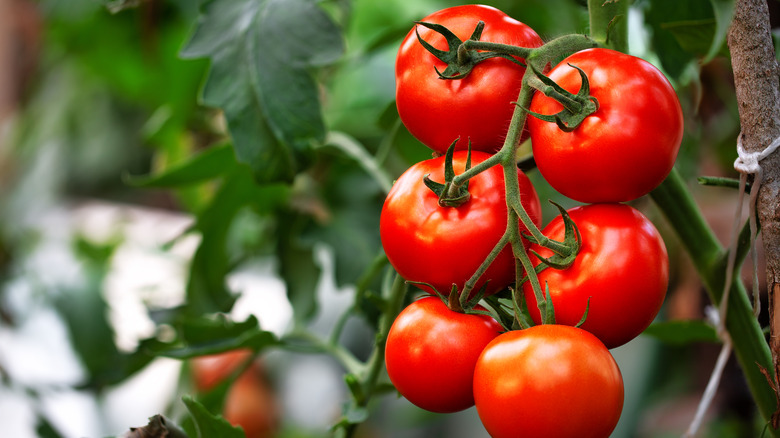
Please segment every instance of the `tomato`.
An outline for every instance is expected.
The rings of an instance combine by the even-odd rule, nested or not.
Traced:
[[[217,354],[195,357],[190,363],[192,375],[192,379],[196,389],[201,392],[205,392],[212,389],[227,378],[252,355],[251,350],[245,349],[239,349]]]
[[[416,163],[398,178],[384,202],[380,218],[380,235],[383,247],[391,264],[405,280],[428,283],[441,293],[448,294],[454,283],[461,291],[466,282],[479,267],[504,234],[507,226],[507,212],[503,171],[502,167],[494,166],[470,179],[468,189],[471,199],[457,207],[439,207],[437,195],[424,184],[423,179],[428,173],[433,181],[444,182],[444,156]],[[475,292],[489,279],[487,294],[494,293],[515,281],[514,257],[508,244],[477,282]],[[519,186],[522,201],[529,215],[537,225],[541,222],[541,209],[538,196],[528,177],[518,170]],[[453,161],[455,171],[458,175],[464,171],[467,151],[455,151]],[[472,152],[472,164],[475,165],[490,157],[486,152]],[[421,288],[433,292],[426,285]]]
[[[409,131],[424,144],[440,154],[444,154],[452,142],[460,138],[456,148],[466,149],[470,138],[472,149],[490,152],[497,151],[503,144],[519,93],[525,68],[504,58],[491,58],[480,63],[463,79],[441,80],[435,70],[444,71],[447,66],[419,43],[415,30],[426,41],[440,50],[448,50],[447,42],[442,35],[418,24],[403,40],[397,54],[395,71],[397,108],[402,121]],[[480,20],[486,23],[480,40],[526,47],[539,47],[544,43],[534,30],[497,9],[482,5],[466,5],[447,8],[431,14],[419,21],[440,24],[449,29],[463,41],[469,38]]]
[[[659,185],[671,171],[678,153],[683,133],[683,119],[679,100],[668,80],[657,68],[642,59],[607,49],[596,48],[578,52],[566,58],[550,71],[549,77],[568,91],[576,93],[581,87],[580,73],[568,64],[581,68],[588,75],[591,95],[598,100],[599,108],[571,132],[564,132],[554,123],[529,116],[526,123],[531,135],[533,152],[539,171],[552,187],[567,197],[586,203],[609,202],[625,202],[646,194]],[[561,104],[537,91],[530,106],[531,111],[546,115],[555,114],[562,110]]]
[[[661,236],[652,223],[638,210],[623,204],[595,204],[572,208],[568,213],[581,232],[581,248],[573,264],[565,270],[546,269],[539,274],[540,283],[548,285],[555,311],[556,323],[576,326],[588,307],[587,319],[582,328],[593,333],[609,348],[620,346],[638,336],[653,320],[662,306],[668,285],[669,271],[667,250]],[[543,229],[543,234],[555,240],[562,240],[564,235],[563,220],[558,216]],[[533,319],[539,323],[540,317],[530,284],[524,284],[524,291]],[[553,254],[547,249],[534,247],[544,258]]]
[[[241,373],[231,385],[225,396],[222,416],[232,425],[242,427],[247,438],[268,438],[276,435],[279,427],[280,415],[279,408],[273,391],[263,375],[264,370],[260,362],[253,361],[248,368]],[[199,392],[208,392],[224,381],[239,367],[253,355],[252,351],[247,349],[238,349],[232,351],[193,358],[191,362],[192,379],[195,387]]]
[[[232,426],[240,426],[244,431],[246,438],[268,438],[276,436],[279,428],[280,418],[279,407],[272,389],[261,374],[262,369],[254,365],[239,376],[228,391],[224,403],[223,416]]]
[[[574,327],[558,325],[540,325],[523,330],[506,332],[497,337],[486,346],[477,361],[473,384],[476,409],[485,428],[493,438],[607,438],[619,420],[623,405],[624,393],[623,380],[617,364],[607,348],[592,334]]]
[[[473,406],[472,381],[476,361],[485,346],[503,331],[501,325],[492,318],[486,315],[458,313],[451,310],[437,297],[428,296],[415,301],[404,309],[395,320],[388,334],[385,359],[389,378],[403,396],[418,407],[434,412],[447,413],[459,411]]]

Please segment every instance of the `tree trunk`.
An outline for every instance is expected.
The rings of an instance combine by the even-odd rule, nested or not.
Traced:
[[[743,148],[747,152],[761,152],[780,135],[780,69],[777,62],[770,30],[769,15],[766,0],[737,0],[732,24],[728,36],[728,43],[731,54],[742,133]],[[767,262],[767,289],[769,297],[770,333],[770,345],[774,366],[774,376],[780,375],[780,148],[760,162],[763,174],[757,201],[757,210]],[[780,424],[780,410],[773,415],[772,423],[776,430]],[[777,389],[775,376],[773,386]]]

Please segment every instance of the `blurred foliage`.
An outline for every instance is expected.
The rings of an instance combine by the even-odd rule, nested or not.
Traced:
[[[375,328],[384,308],[378,218],[387,185],[412,163],[431,156],[406,130],[395,112],[393,75],[395,50],[415,19],[459,2],[394,0],[379,2],[367,0],[207,0],[72,1],[41,0],[36,3],[44,24],[39,66],[9,134],[11,152],[0,157],[12,161],[12,173],[0,182],[0,281],[37,242],[26,224],[46,209],[72,199],[90,197],[182,211],[196,218],[188,233],[201,237],[190,266],[183,307],[152,310],[160,334],[173,327],[174,340],[156,336],[141,341],[135,353],[118,350],[102,293],[108,263],[118,242],[98,243],[78,238],[74,250],[84,263],[86,281],[80,287],[48,292],[65,321],[87,374],[83,387],[96,391],[130,378],[158,355],[181,358],[250,346],[256,352],[285,345],[251,319],[239,323],[225,318],[240,295],[229,287],[226,278],[247,260],[272,258],[275,274],[284,281],[297,326],[304,327],[318,315],[317,288],[324,272],[315,254],[324,247],[333,255],[336,286],[360,286],[350,311]],[[666,71],[679,93],[686,115],[686,133],[678,167],[690,178],[702,170],[722,172],[735,157],[733,141],[739,128],[724,38],[734,3],[723,0],[637,0],[633,7],[645,26],[634,31],[647,36],[647,57]],[[587,8],[576,0],[486,1],[534,28],[544,39],[588,31]],[[195,423],[190,436],[242,436],[192,398],[183,400]],[[711,341],[712,331],[699,322],[654,326],[650,333],[672,343]],[[541,197],[568,204],[534,172],[530,172]],[[9,326],[15,315],[5,304],[0,288],[0,320]],[[52,425],[41,419],[41,436],[57,436]]]

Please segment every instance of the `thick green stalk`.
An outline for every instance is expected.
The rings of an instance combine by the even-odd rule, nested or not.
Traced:
[[[726,260],[725,251],[707,224],[681,176],[674,169],[669,177],[656,189],[650,195],[673,227],[691,258],[714,304],[719,305],[723,296]],[[772,370],[771,354],[760,325],[753,314],[753,310],[744,285],[739,279],[735,279],[729,293],[726,326],[733,341],[734,351],[742,369],[751,392],[761,414],[768,421],[775,410],[776,404],[775,395],[761,371],[761,366],[767,370]],[[771,430],[773,436],[780,436],[777,430]]]
[[[626,53],[628,52],[628,20],[629,0],[588,0],[590,34],[593,39],[603,46]]]

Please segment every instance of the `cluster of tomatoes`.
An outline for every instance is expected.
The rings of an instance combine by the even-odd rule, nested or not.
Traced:
[[[423,180],[444,181],[448,162],[444,155],[415,164],[397,179],[382,208],[380,230],[385,253],[398,274],[431,294],[414,301],[397,316],[386,342],[386,370],[400,394],[419,407],[436,412],[455,412],[475,405],[483,425],[492,437],[608,437],[615,427],[622,411],[624,392],[621,373],[609,350],[633,340],[652,322],[662,305],[668,284],[668,258],[664,242],[653,224],[627,202],[646,194],[663,181],[673,167],[682,137],[683,121],[677,94],[663,74],[645,60],[603,48],[576,51],[548,71],[547,77],[572,94],[582,89],[585,75],[596,110],[572,130],[550,118],[566,108],[559,100],[536,91],[528,109],[526,126],[538,171],[556,191],[583,204],[566,212],[578,229],[579,252],[568,267],[541,269],[537,276],[554,308],[555,324],[544,324],[530,281],[516,288],[519,269],[511,245],[497,246],[507,231],[508,211],[505,178],[517,166],[494,165],[468,179],[467,200],[456,206],[445,206]],[[396,96],[400,118],[414,136],[440,156],[457,138],[451,162],[455,174],[465,172],[469,155],[473,168],[503,148],[526,67],[499,55],[480,62],[466,76],[451,80],[441,77],[447,66],[438,55],[447,50],[447,35],[430,24],[442,25],[463,41],[471,37],[478,22],[485,23],[479,40],[529,48],[542,47],[543,41],[530,27],[489,6],[469,5],[444,9],[424,18],[403,40],[396,62]],[[486,294],[516,294],[523,297],[535,326],[519,330],[504,326],[480,305],[464,312],[451,309],[441,297],[460,290],[488,257],[495,257],[473,288]],[[517,170],[518,187],[523,207],[537,228],[541,226],[540,200],[525,173]],[[560,215],[541,230],[544,237],[563,242],[567,226]],[[522,239],[533,263],[552,255],[550,248]]]

